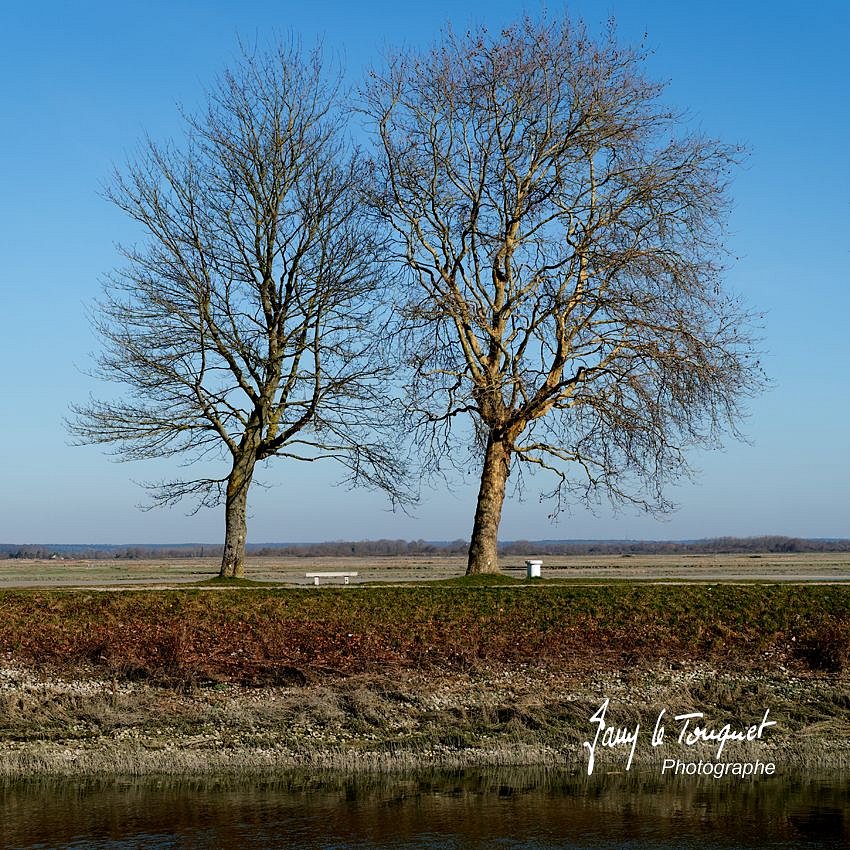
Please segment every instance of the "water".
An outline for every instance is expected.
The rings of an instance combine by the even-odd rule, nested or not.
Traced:
[[[844,848],[850,846],[850,799],[847,776],[781,776],[754,781],[695,779],[661,780],[657,775],[600,775],[587,779],[555,772],[513,771],[451,773],[403,776],[382,775],[296,774],[261,779],[211,778],[192,780],[29,781],[0,785],[0,845],[4,848],[77,848],[113,850],[144,848],[237,850],[259,848],[321,848],[327,850],[386,848],[500,848],[671,848]]]

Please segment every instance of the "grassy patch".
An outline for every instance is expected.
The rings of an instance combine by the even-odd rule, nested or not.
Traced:
[[[0,650],[18,664],[91,665],[121,677],[190,682],[297,683],[317,675],[380,672],[395,668],[468,671],[482,665],[518,663],[578,671],[703,662],[738,665],[741,669],[775,668],[787,664],[840,675],[850,660],[850,587],[783,585],[564,585],[479,576],[418,586],[277,588],[253,582],[216,594],[205,588],[112,592],[33,590],[0,593]]]

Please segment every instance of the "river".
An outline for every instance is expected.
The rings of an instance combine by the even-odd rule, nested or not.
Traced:
[[[787,774],[755,780],[696,778],[663,779],[655,773],[603,774],[589,778],[541,769],[404,775],[382,774],[295,773],[257,778],[222,777],[190,779],[35,780],[0,783],[0,845],[4,848],[72,848],[115,850],[142,848],[241,850],[248,848],[363,848],[487,848],[677,848],[844,848],[850,846],[850,798],[847,775],[809,776]]]

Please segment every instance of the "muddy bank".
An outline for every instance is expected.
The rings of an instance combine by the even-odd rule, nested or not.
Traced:
[[[397,669],[385,675],[328,676],[305,684],[252,687],[231,683],[176,687],[100,676],[96,668],[49,672],[10,666],[0,671],[0,772],[2,776],[214,773],[267,771],[303,767],[373,770],[510,765],[556,766],[586,773],[588,752],[582,742],[592,741],[598,726],[590,720],[608,698],[607,724],[634,730],[639,724],[632,769],[659,771],[664,760],[774,763],[777,774],[798,769],[839,770],[850,768],[850,688],[845,677],[814,675],[735,673],[703,666],[677,670],[622,671],[580,675],[521,665],[445,673]],[[745,730],[763,720],[766,710],[773,724],[753,742],[728,741],[718,760],[717,741],[686,746],[677,739],[682,723],[671,719],[678,714],[701,712],[705,727]],[[599,748],[596,754],[597,770],[623,772],[630,747]],[[662,709],[668,737],[660,746],[651,746],[652,731]]]

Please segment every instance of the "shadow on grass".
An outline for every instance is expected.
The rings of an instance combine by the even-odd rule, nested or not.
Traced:
[[[192,583],[191,586],[236,587],[275,587],[278,583],[245,578],[240,578],[216,576]]]
[[[485,574],[467,575],[445,579],[440,579],[429,581],[417,582],[417,584],[427,586],[450,587],[480,587],[503,586],[519,586],[528,583],[525,579],[506,575],[502,573],[483,573]]]

